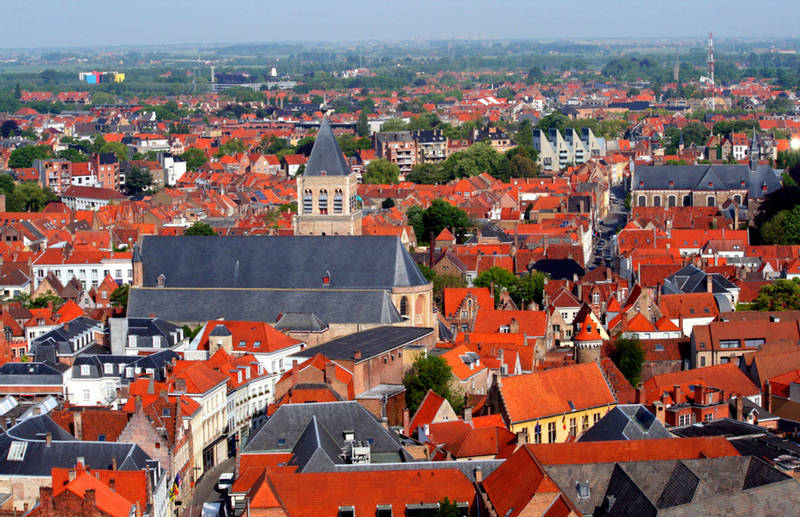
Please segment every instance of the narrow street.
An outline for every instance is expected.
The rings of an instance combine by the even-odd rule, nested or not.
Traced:
[[[233,472],[235,468],[235,458],[228,458],[204,474],[196,484],[194,497],[188,507],[184,508],[183,517],[201,517],[202,507],[204,502],[217,502],[224,501],[224,494],[219,492],[216,487],[220,475],[225,472]]]

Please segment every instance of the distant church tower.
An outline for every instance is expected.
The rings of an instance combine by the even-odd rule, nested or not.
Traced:
[[[303,175],[297,177],[297,200],[298,212],[295,223],[295,235],[361,235],[362,213],[357,204],[357,181],[356,174],[351,172],[332,131],[328,119],[324,118]]]

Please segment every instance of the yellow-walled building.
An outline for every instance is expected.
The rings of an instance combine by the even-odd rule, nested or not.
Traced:
[[[499,405],[499,409],[509,429],[514,433],[526,432],[529,443],[563,443],[571,436],[577,437],[595,423],[617,404],[616,399],[598,363],[591,362],[515,376],[505,377],[496,385],[491,386],[498,396],[489,396]]]

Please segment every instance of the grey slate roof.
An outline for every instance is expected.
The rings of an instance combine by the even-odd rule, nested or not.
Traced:
[[[722,275],[718,273],[712,273],[708,274],[692,264],[688,264],[676,272],[664,279],[664,283],[662,287],[662,294],[676,294],[699,293],[707,292],[707,276],[710,276],[712,281],[712,292],[715,294],[725,294],[739,288]]]
[[[318,354],[322,354],[329,359],[336,360],[340,359],[347,360],[354,360],[354,351],[361,351],[361,361],[371,358],[415,341],[432,333],[435,329],[423,327],[406,327],[382,326],[348,335],[296,353],[300,357],[311,357]]]
[[[581,435],[578,441],[597,441],[634,440],[664,438],[673,438],[672,434],[641,404],[622,404],[617,406]]]
[[[344,443],[344,431],[348,430],[353,431],[356,440],[365,441],[371,440],[371,455],[380,454],[392,457],[394,462],[410,461],[410,457],[403,448],[397,435],[381,426],[380,422],[360,404],[354,401],[296,404],[281,405],[259,430],[252,434],[250,439],[243,449],[244,454],[265,451],[292,451],[300,444],[295,454],[306,451],[309,445],[319,443],[323,449],[332,450],[333,445],[327,439],[313,440],[308,436],[310,423],[315,422],[318,430],[324,428],[340,453]],[[344,463],[338,456],[331,461]],[[310,459],[313,454],[304,453],[304,457]]]
[[[102,322],[83,316],[71,320],[68,324],[64,324],[38,337],[32,341],[31,346],[32,353],[35,355],[38,347],[45,345],[54,346],[58,354],[68,355],[76,353],[70,341],[75,338],[94,327],[101,328]]]
[[[173,322],[203,322],[218,319],[275,323],[281,313],[294,312],[314,314],[325,323],[352,323],[393,324],[402,320],[387,291],[381,290],[330,290],[324,289],[302,290],[262,289],[208,289],[132,288],[129,293],[128,314],[132,316],[145,317],[150,314],[158,314],[160,318]]]
[[[52,365],[48,363],[41,362],[29,363],[22,363],[8,362],[0,367],[0,385],[51,385],[58,386],[63,383],[63,373]]]
[[[336,139],[331,129],[328,119],[324,118],[322,122],[308,161],[306,165],[304,176],[345,176],[351,174],[350,169],[346,162]]]
[[[274,328],[281,331],[319,332],[323,332],[329,328],[328,324],[324,322],[314,313],[308,313],[288,312],[282,314],[279,320],[275,323]]]
[[[739,497],[751,490],[766,486],[775,486],[775,490],[782,492],[781,483],[792,482],[796,491],[797,483],[784,474],[757,458],[735,456],[720,458],[706,458],[685,460],[647,461],[569,465],[554,465],[545,467],[547,472],[583,514],[615,516],[696,515],[729,515],[697,511],[720,496]],[[576,482],[588,482],[590,491],[587,498],[577,497]],[[733,515],[753,515],[753,507],[743,509]],[[800,495],[793,498],[800,502]]]
[[[389,289],[396,287],[424,285],[428,283],[398,238],[393,236],[251,236],[247,237],[189,236],[168,237],[160,236],[146,236],[142,243],[143,287],[156,287],[158,275],[165,275],[165,287],[267,288],[310,289],[323,287],[322,278],[329,272],[331,276],[329,289]]]
[[[664,191],[675,190],[717,191],[740,190],[747,190],[749,198],[756,199],[761,199],[764,195],[780,188],[781,184],[777,176],[769,166],[760,166],[755,170],[751,170],[749,165],[701,165],[679,166],[640,166],[635,169],[632,184],[634,190],[660,190]],[[762,190],[766,185],[766,193]]]
[[[50,477],[52,468],[74,468],[77,458],[82,457],[86,466],[92,469],[111,469],[115,459],[118,470],[138,470],[145,469],[150,459],[138,445],[130,443],[77,441],[74,437],[59,427],[46,414],[26,420],[9,429],[7,433],[0,435],[0,476],[25,476]],[[24,454],[21,462],[7,459],[13,442],[24,443]],[[47,445],[45,437],[38,433],[52,432],[51,445]]]

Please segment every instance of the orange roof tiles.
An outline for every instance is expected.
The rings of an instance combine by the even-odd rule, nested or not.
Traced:
[[[537,444],[527,444],[523,446],[544,465],[557,465],[643,461],[708,458],[739,456],[738,452],[725,437],[718,436],[710,437],[674,438],[639,440]]]
[[[475,497],[475,488],[459,469],[438,469],[434,470],[367,471],[359,472],[271,474],[261,487],[268,487],[274,495],[264,506],[251,499],[250,508],[283,508],[285,512],[293,517],[314,517],[337,514],[340,506],[353,506],[357,515],[373,515],[379,505],[391,505],[396,514],[403,514],[407,504],[437,503],[447,497],[452,501],[465,502],[472,505]],[[314,497],[309,498],[309,487],[313,487]]]
[[[605,406],[616,403],[616,401],[597,363],[585,363],[504,378],[500,388],[510,423],[526,422],[539,418],[568,413],[572,411]],[[574,386],[582,386],[579,390]]]

